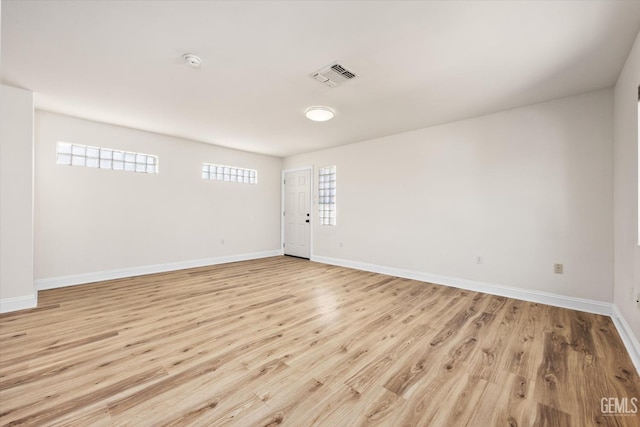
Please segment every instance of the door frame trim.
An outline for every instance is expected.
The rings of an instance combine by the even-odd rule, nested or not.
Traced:
[[[310,170],[310,187],[309,208],[311,221],[309,231],[309,260],[314,256],[313,247],[313,233],[316,217],[314,209],[315,204],[314,189],[315,178],[314,173],[314,165],[288,169],[283,169],[281,172],[281,209],[280,213],[281,225],[281,235],[280,248],[284,254],[285,250],[284,246],[285,240],[284,233],[285,235],[285,223],[284,219],[285,207],[285,179],[286,173],[306,170]]]

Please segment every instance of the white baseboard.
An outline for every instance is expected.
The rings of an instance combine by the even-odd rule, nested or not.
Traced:
[[[355,261],[312,255],[311,261],[411,279],[474,291],[593,313],[610,316],[616,327],[636,369],[640,374],[640,345],[637,338],[617,307],[610,303],[555,294],[545,292],[522,289],[452,277],[435,275],[412,270],[402,269]],[[284,255],[282,249],[252,253],[146,266],[43,279],[35,280],[37,290],[50,289],[81,284],[191,268]],[[37,294],[29,296],[4,299],[0,300],[0,313],[37,307]]]
[[[41,279],[36,279],[35,284],[37,290],[44,290],[89,283],[130,277],[198,267],[264,258],[269,257],[283,255],[283,250],[275,250],[267,251],[202,259],[168,263],[112,270],[57,277]]]
[[[544,292],[515,288],[452,277],[434,275],[416,271],[401,269],[373,264],[321,256],[312,256],[312,261],[362,270],[443,285],[517,299],[598,314],[610,316],[623,342],[636,369],[640,375],[640,345],[637,339],[626,320],[614,304],[591,300],[566,296]]]
[[[10,298],[0,299],[0,313],[4,313],[21,310],[37,307],[37,292],[31,295]]]
[[[412,270],[401,269],[392,267],[320,256],[313,256],[312,261],[346,267],[388,275],[455,287],[467,290],[485,293],[533,302],[593,313],[611,316],[613,312],[611,303],[606,303],[594,300],[566,296],[544,292],[523,289],[446,276],[435,275]]]
[[[640,375],[640,343],[627,321],[616,305],[613,305],[613,313],[611,317],[614,323],[634,365]]]

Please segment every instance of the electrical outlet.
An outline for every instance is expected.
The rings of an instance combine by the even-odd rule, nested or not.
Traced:
[[[638,293],[636,297],[636,303],[639,310],[640,308],[640,293]]]
[[[557,263],[555,264],[554,265],[554,273],[557,274],[563,274],[563,264]]]
[[[476,264],[482,264],[483,262],[482,256],[478,256],[480,255],[476,256]]]

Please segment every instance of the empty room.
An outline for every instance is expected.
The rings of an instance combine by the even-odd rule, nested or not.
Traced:
[[[640,218],[639,209],[640,1],[168,1],[1,0],[0,161],[0,426],[537,426],[640,426]]]

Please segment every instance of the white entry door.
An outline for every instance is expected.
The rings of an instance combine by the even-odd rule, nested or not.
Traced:
[[[311,204],[311,169],[304,170],[285,172],[285,203],[284,222],[285,226],[284,235],[284,254],[310,259]]]

